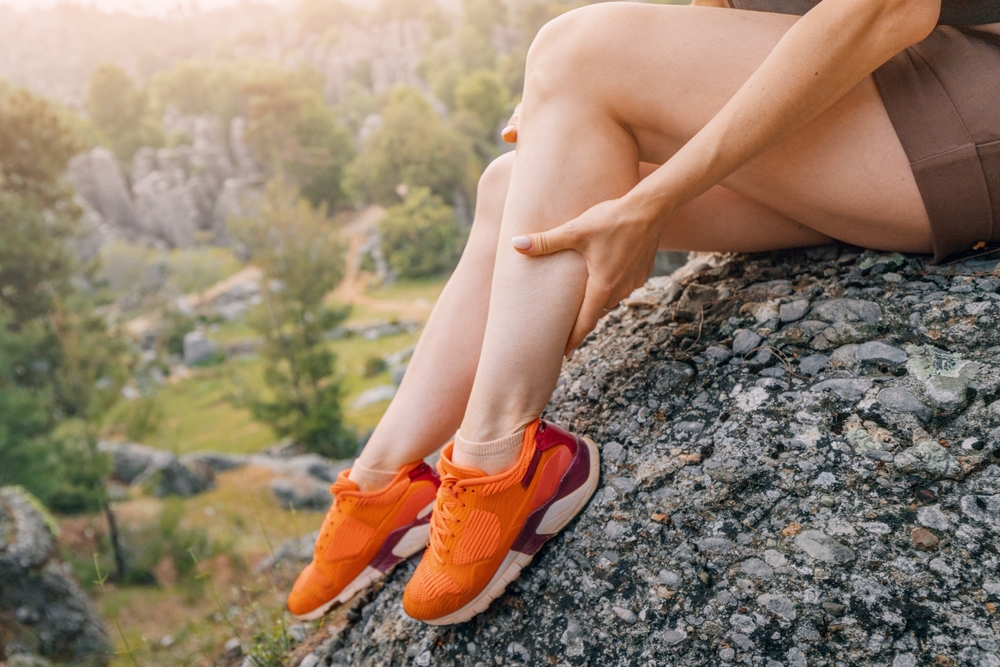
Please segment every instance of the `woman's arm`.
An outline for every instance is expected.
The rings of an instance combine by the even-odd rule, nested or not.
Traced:
[[[752,159],[771,148],[832,105],[889,58],[929,35],[937,23],[941,0],[824,0],[792,26],[757,70],[718,113],[667,162],[620,199],[599,204],[573,220],[551,230],[511,240],[516,250],[527,255],[544,255],[568,249],[578,250],[585,258],[589,274],[586,294],[566,350],[574,349],[605,312],[646,281],[652,266],[657,242],[673,211],[716,185]]]
[[[638,207],[643,217],[655,217],[669,212],[716,185],[747,162],[773,146],[833,104],[889,58],[929,35],[937,23],[941,0],[824,0],[794,24],[759,68],[716,116],[663,166],[624,197],[626,204]]]

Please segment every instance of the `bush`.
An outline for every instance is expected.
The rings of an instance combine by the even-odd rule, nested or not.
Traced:
[[[388,367],[385,360],[380,357],[373,356],[366,359],[363,375],[364,377],[368,378],[376,376],[387,370]]]
[[[458,226],[453,209],[426,188],[416,188],[407,195],[403,203],[389,209],[386,215],[379,224],[382,248],[388,262],[400,278],[418,278],[436,275],[452,270],[458,261],[464,236]]]

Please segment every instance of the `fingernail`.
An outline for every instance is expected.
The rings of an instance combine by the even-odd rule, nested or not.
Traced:
[[[513,238],[512,238],[511,242],[514,248],[522,250],[527,250],[531,248],[531,239],[526,236],[518,236]]]
[[[501,135],[503,136],[507,135],[516,130],[516,127],[513,125],[508,125],[501,131]]]
[[[576,351],[575,348],[574,350],[570,350],[565,356],[566,360],[568,361],[572,359]]]

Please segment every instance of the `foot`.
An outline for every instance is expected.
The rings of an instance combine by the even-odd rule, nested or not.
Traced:
[[[403,602],[408,616],[433,625],[461,623],[484,611],[531,560],[544,543],[565,527],[583,508],[596,489],[599,476],[599,455],[595,443],[537,419],[526,429],[520,454],[513,468],[492,477],[473,469],[457,467],[451,458],[453,444],[446,447],[438,464],[442,478],[431,520],[430,544],[405,591]]]
[[[336,605],[345,602],[390,571],[395,565],[424,548],[428,540],[430,513],[440,481],[432,469],[423,461],[405,466],[385,488],[369,493],[361,492],[356,484],[348,479],[349,470],[342,471],[331,488],[335,500],[323,522],[315,547],[313,560],[299,576],[288,599],[288,610],[300,620],[316,620]]]

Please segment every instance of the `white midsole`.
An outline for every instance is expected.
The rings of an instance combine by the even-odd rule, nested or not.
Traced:
[[[522,569],[532,562],[533,556],[510,550],[486,587],[473,600],[454,612],[442,617],[424,622],[430,625],[447,625],[465,622],[487,609],[492,601],[502,595],[507,586],[518,577]],[[596,490],[599,481],[600,461],[597,446],[591,440],[583,438],[590,451],[590,472],[588,478],[581,487],[564,498],[553,503],[546,512],[536,530],[540,534],[555,534],[564,528],[583,508]]]
[[[346,586],[338,596],[309,613],[300,615],[294,615],[298,620],[307,621],[317,620],[326,614],[335,605],[346,603],[357,594],[387,574],[368,565],[360,574]],[[392,550],[393,555],[405,560],[425,547],[429,538],[429,524],[422,524],[408,530]]]

